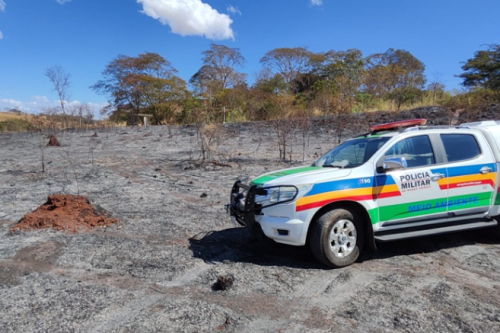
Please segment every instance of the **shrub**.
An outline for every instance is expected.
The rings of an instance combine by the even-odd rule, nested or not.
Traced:
[[[491,104],[500,101],[500,95],[498,91],[496,91],[485,89],[478,89],[472,91],[459,94],[445,97],[442,103],[443,106],[448,107],[454,109],[466,109],[472,107],[479,107]]]
[[[34,129],[32,124],[26,120],[22,119],[9,119],[0,123],[0,132],[24,132],[29,131]]]

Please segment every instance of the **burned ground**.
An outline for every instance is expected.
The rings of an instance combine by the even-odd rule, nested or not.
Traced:
[[[194,127],[159,127],[104,129],[97,131],[56,133],[61,147],[45,147],[47,134],[5,134],[0,136],[0,324],[3,332],[136,332],[157,331],[180,332],[406,332],[499,332],[500,327],[500,242],[486,229],[382,244],[377,252],[366,252],[355,265],[329,271],[316,262],[308,249],[254,241],[246,229],[233,225],[224,210],[232,183],[240,176],[255,176],[269,170],[306,164],[335,144],[336,140],[326,122],[318,121],[303,160],[299,133],[293,162],[279,162],[272,128],[259,124],[228,125],[213,157],[215,162],[200,164],[199,142]],[[76,233],[49,229],[30,231],[11,231],[23,217],[45,203],[51,194],[73,194],[87,197],[93,205],[119,219],[118,223]],[[348,125],[349,135],[367,129],[368,117]],[[432,115],[436,122],[446,123],[448,115],[437,110],[424,110],[420,116]],[[42,154],[46,169],[42,173]]]

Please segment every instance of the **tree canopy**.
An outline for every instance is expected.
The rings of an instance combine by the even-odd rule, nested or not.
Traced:
[[[408,51],[404,50],[395,50],[391,48],[384,53],[371,55],[367,59],[367,74],[365,84],[365,91],[383,98],[393,98],[397,103],[398,111],[402,104],[413,97],[415,92],[424,88],[426,82],[425,73],[425,65]]]
[[[313,54],[306,49],[307,48],[298,47],[294,48],[277,48],[266,53],[260,60],[263,65],[269,68],[274,72],[279,74],[283,77],[284,81],[291,89],[293,80],[294,80],[301,74],[307,73],[309,71],[310,59]]]
[[[350,112],[355,102],[356,96],[359,89],[364,82],[366,73],[365,68],[365,60],[361,52],[356,49],[351,49],[346,51],[329,51],[315,57],[313,68],[313,72],[317,74],[319,79],[314,83],[314,88],[318,94],[317,96],[324,99],[326,96],[328,105],[332,107],[334,111],[343,113]]]
[[[211,44],[210,49],[203,52],[203,65],[198,72],[194,74],[190,80],[190,83],[203,92],[209,92],[211,94],[216,94],[228,88],[233,88],[246,82],[246,74],[239,72],[238,68],[243,66],[245,62],[245,58],[243,57],[238,49],[216,44]]]
[[[494,90],[500,90],[500,44],[493,44],[495,45],[490,45],[488,50],[483,50],[476,52],[473,58],[469,59],[462,67],[465,72],[457,76],[463,79],[462,85],[466,87],[479,87]]]
[[[96,92],[110,97],[110,102],[115,110],[128,109],[138,113],[139,111],[152,114],[154,123],[161,123],[171,118],[176,106],[181,105],[187,91],[186,82],[176,75],[177,71],[169,62],[157,53],[145,53],[135,57],[120,55],[109,63],[103,72],[104,79],[99,81],[91,87]]]
[[[238,49],[212,43],[208,49],[202,52],[202,66],[190,79],[193,90],[188,90],[184,81],[177,76],[177,71],[166,59],[155,53],[145,53],[134,57],[121,55],[111,61],[102,73],[104,78],[91,87],[97,92],[108,96],[111,104],[109,110],[115,119],[123,120],[130,114],[151,113],[153,123],[202,123],[253,120],[269,120],[281,117],[294,118],[319,116],[340,118],[351,112],[374,110],[399,110],[404,107],[453,103],[464,104],[456,98],[457,103],[452,101],[454,96],[436,77],[426,88],[425,65],[409,51],[391,48],[384,52],[366,56],[356,49],[313,52],[303,47],[273,49],[260,58],[261,68],[251,86],[247,85],[245,73],[240,71],[246,60]],[[475,57],[464,63],[462,76],[465,86],[477,88],[469,93],[483,94],[478,100],[498,101],[495,91],[500,89],[500,45],[491,45],[488,50],[476,52]]]

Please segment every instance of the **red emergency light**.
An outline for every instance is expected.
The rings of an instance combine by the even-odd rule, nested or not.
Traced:
[[[405,120],[388,123],[376,125],[371,126],[370,129],[371,132],[379,132],[381,131],[394,129],[403,128],[414,126],[425,125],[427,121],[427,119],[411,119],[409,120]]]

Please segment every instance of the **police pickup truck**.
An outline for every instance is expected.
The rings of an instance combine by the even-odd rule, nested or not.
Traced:
[[[372,126],[369,133],[351,139],[337,146],[309,166],[280,170],[262,175],[248,183],[236,181],[231,191],[231,202],[227,207],[230,215],[241,224],[247,226],[254,234],[264,236],[280,243],[297,246],[309,244],[316,259],[330,267],[340,267],[349,265],[356,261],[363,248],[376,249],[376,243],[380,242],[487,227],[491,227],[500,235],[500,171],[500,121],[486,121],[463,124],[459,126],[425,126],[426,119],[415,119]]]

